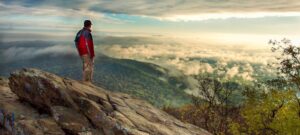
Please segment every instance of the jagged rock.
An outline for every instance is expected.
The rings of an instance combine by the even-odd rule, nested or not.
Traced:
[[[49,118],[40,118],[42,119],[38,119],[20,120],[17,123],[17,125],[15,130],[15,134],[28,135],[42,135],[47,134],[56,135],[60,135],[64,134],[63,130],[61,129],[53,119]]]
[[[6,130],[1,129],[0,132],[18,133],[26,135],[33,134],[48,134],[58,135],[63,134],[86,135],[204,135],[211,134],[206,131],[193,125],[182,122],[142,100],[138,99],[126,94],[107,91],[100,87],[95,86],[91,84],[86,84],[78,81],[60,77],[56,75],[36,69],[29,68],[13,72],[9,78],[9,89],[7,85],[7,81],[0,81],[0,107],[2,111],[0,113],[2,123],[0,125]]]
[[[34,108],[32,106],[25,102],[21,102],[17,96],[13,93],[11,91],[9,87],[8,86],[8,80],[1,77],[0,82],[0,124],[1,128],[0,131],[0,135],[10,135],[14,134],[21,135],[42,135],[46,134],[57,135],[62,135],[66,134],[64,132],[52,118],[52,117],[46,114],[42,115]]]
[[[91,127],[87,118],[83,115],[70,108],[65,107],[61,106],[54,106],[52,107],[51,108],[51,113],[54,119],[62,129],[68,133],[73,134],[75,134],[88,131]]]

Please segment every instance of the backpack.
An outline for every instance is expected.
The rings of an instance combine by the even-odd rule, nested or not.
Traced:
[[[81,31],[78,31],[76,35],[74,40],[76,48],[78,48],[78,45],[79,39],[83,30],[79,30]]]

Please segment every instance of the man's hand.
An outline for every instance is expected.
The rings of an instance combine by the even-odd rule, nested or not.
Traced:
[[[92,57],[91,60],[91,64],[94,65],[94,63],[95,57]]]

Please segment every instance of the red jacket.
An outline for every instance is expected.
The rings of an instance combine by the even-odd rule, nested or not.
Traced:
[[[92,58],[95,56],[94,51],[94,47],[93,40],[91,32],[91,30],[86,28],[84,28],[79,31],[78,32],[75,38],[75,44],[77,48],[78,52],[80,56],[87,54]]]

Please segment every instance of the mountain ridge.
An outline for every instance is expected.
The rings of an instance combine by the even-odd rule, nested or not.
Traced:
[[[134,60],[126,59],[119,59],[106,56],[99,54],[95,60],[95,65],[94,76],[95,84],[112,91],[117,91],[125,93],[139,97],[145,99],[157,107],[161,107],[165,105],[180,106],[187,103],[191,103],[187,93],[183,90],[187,87],[187,83],[182,79],[176,76],[171,76],[168,71],[169,70],[160,66],[150,63],[142,62]],[[32,67],[36,68],[56,74],[62,76],[72,78],[77,80],[81,79],[82,67],[81,68],[82,62],[78,56],[72,55],[60,55],[56,56],[48,55],[41,55],[41,56],[21,61],[2,64],[0,63],[1,70],[0,75],[4,76],[9,77],[9,73],[22,68],[27,67]],[[165,79],[160,81],[160,78]]]

